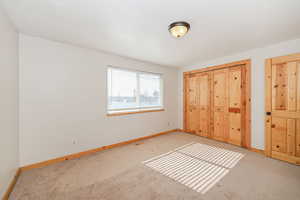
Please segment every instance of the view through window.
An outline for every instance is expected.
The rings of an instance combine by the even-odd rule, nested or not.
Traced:
[[[162,108],[162,78],[160,74],[149,73],[136,71],[126,70],[117,68],[109,67],[107,73],[108,95],[108,111],[112,112],[136,110],[144,110]]]

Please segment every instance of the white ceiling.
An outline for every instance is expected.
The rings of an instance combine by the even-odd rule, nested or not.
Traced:
[[[60,41],[97,49],[128,57],[159,64],[178,67],[190,65],[194,63],[247,50],[253,48],[265,46],[273,43],[296,38],[300,38],[300,0],[1,0],[9,15],[20,32],[53,40]],[[178,39],[172,38],[167,29],[169,24],[178,20],[188,21],[191,25],[191,30],[185,37]]]

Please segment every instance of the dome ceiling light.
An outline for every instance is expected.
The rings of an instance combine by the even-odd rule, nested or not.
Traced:
[[[178,21],[180,22],[175,22],[169,25],[169,31],[173,37],[179,38],[183,36],[188,32],[190,28],[190,24],[186,22],[182,21]]]

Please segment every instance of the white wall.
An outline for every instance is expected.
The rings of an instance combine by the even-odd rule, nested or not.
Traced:
[[[1,93],[0,102],[0,136],[1,134],[0,143],[0,198],[2,197],[13,177],[19,165],[18,148],[18,78],[18,35],[15,31],[8,18],[0,7],[0,95]]]
[[[179,91],[179,121],[181,129],[183,125],[183,87],[182,80],[183,72],[206,67],[237,61],[250,58],[252,63],[252,115],[252,147],[260,149],[264,149],[264,63],[266,58],[267,58],[285,55],[293,53],[300,53],[300,39],[279,43],[268,47],[254,49],[249,51],[229,56],[218,58],[204,62],[198,63],[194,65],[183,68],[179,73],[179,80],[180,84]]]
[[[300,52],[300,39],[284,42],[263,48],[256,49],[229,56],[218,58],[186,67],[179,71],[173,68],[169,68],[100,52],[95,50],[78,47],[20,34],[19,40],[20,66],[20,124],[20,165],[22,166],[41,161],[102,146],[175,128],[182,128],[183,121],[182,88],[182,72],[201,68],[250,58],[252,63],[252,147],[264,149],[264,62],[266,58]],[[164,73],[164,87],[165,95],[164,100],[166,111],[115,117],[106,117],[106,65],[111,65],[152,72]]]
[[[168,130],[178,128],[178,70],[174,68],[169,68],[112,55],[89,49],[81,48],[61,43],[46,40],[21,34],[20,39],[20,165],[22,166],[86,150]],[[114,117],[106,117],[106,65],[113,65],[121,67],[153,72],[163,73],[164,81],[164,99],[165,111]],[[77,143],[73,144],[74,139]]]

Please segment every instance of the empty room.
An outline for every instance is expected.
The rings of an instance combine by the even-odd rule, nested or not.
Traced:
[[[300,200],[300,0],[229,0],[225,1],[211,0],[48,0],[0,0],[0,199],[9,200]]]

